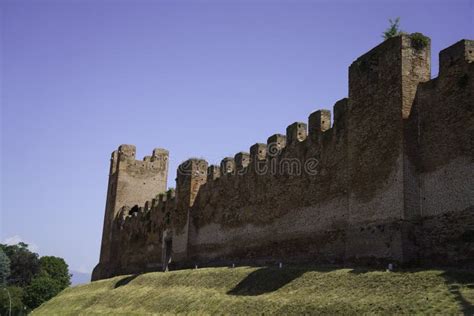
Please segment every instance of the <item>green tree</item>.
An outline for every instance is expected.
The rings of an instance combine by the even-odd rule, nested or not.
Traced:
[[[402,32],[400,29],[400,18],[398,17],[394,19],[389,19],[390,26],[383,32],[383,37],[384,39],[388,39],[396,36],[401,34]]]
[[[5,288],[0,288],[0,315],[9,315],[10,301],[11,297],[11,309],[12,315],[26,315],[27,310],[25,306],[22,301],[24,292],[22,288],[14,286],[10,286]],[[9,298],[8,293],[10,296]]]
[[[10,260],[10,268],[11,272],[9,277],[7,280],[8,285],[13,285],[22,287],[26,286],[31,283],[31,280],[38,274],[40,266],[38,256],[38,254],[32,252],[28,249],[28,245],[24,243],[20,243],[16,245],[6,245],[0,244],[0,248],[3,250]]]
[[[8,257],[5,253],[1,247],[0,249],[0,287],[2,287],[6,285],[7,279],[10,275],[10,261]]]
[[[39,306],[44,302],[50,299],[59,293],[62,289],[60,284],[55,280],[49,277],[45,276],[40,276],[32,280],[31,284],[26,287],[24,291],[25,291],[23,301],[31,310]]]
[[[66,288],[71,284],[70,280],[71,276],[69,273],[68,266],[64,259],[59,257],[49,256],[44,256],[40,258],[40,276],[47,276],[57,281],[61,288],[62,289]]]

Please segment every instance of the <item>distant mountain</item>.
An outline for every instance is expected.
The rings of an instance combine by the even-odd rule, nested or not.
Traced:
[[[75,271],[71,271],[72,276],[71,279],[71,285],[73,286],[81,284],[89,283],[91,279],[91,274],[89,273],[84,273]]]

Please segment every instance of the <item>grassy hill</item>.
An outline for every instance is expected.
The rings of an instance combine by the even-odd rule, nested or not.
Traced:
[[[446,270],[412,270],[401,272],[388,272],[358,269],[314,268],[303,267],[267,268],[240,267],[238,268],[206,268],[195,270],[185,270],[162,273],[149,273],[136,276],[122,276],[69,288],[34,311],[32,315],[94,315],[98,314],[123,315],[178,314],[182,313],[203,314],[336,314],[372,313],[383,314],[474,314],[474,271]]]

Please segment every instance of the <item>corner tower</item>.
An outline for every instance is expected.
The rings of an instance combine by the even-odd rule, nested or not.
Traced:
[[[385,41],[353,62],[349,69],[348,157],[349,161],[349,221],[353,227],[348,233],[346,257],[354,259],[365,257],[389,258],[407,262],[411,257],[407,240],[408,213],[416,213],[413,195],[417,186],[414,177],[406,158],[406,151],[403,134],[406,120],[409,116],[416,92],[419,84],[430,80],[430,40],[421,34],[416,33],[409,35],[401,35]],[[382,238],[375,238],[374,230],[364,229],[369,225],[377,225],[381,227],[388,222],[396,222],[398,226],[394,225],[392,233],[388,233],[388,226],[383,229],[383,236],[391,236],[391,240],[387,241]],[[412,190],[405,190],[409,185]]]
[[[135,145],[121,145],[118,149],[112,153],[111,159],[105,212],[100,257],[99,263],[95,268],[92,275],[92,280],[107,278],[113,270],[114,254],[113,250],[114,238],[114,223],[120,209],[126,205],[132,207],[136,205],[141,205],[155,197],[159,193],[166,191],[167,185],[168,165],[169,151],[160,148],[154,149],[151,156],[147,156],[141,161],[135,159],[136,149]]]

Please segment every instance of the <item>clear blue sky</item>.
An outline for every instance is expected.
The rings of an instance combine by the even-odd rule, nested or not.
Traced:
[[[22,240],[34,244],[40,255],[57,255],[65,258],[73,270],[90,271],[98,260],[108,174],[110,153],[121,143],[136,144],[140,159],[155,147],[168,148],[171,157],[169,186],[173,186],[177,165],[190,156],[202,157],[214,164],[224,157],[249,148],[254,142],[264,142],[271,134],[285,131],[286,126],[295,121],[305,121],[312,110],[331,107],[339,99],[347,96],[347,68],[357,57],[382,41],[381,33],[388,25],[388,18],[400,16],[403,31],[422,32],[432,38],[433,76],[437,75],[437,55],[440,50],[463,38],[474,38],[473,0],[421,1],[305,1],[145,1],[78,1],[2,0],[1,5],[1,224],[0,241]]]

